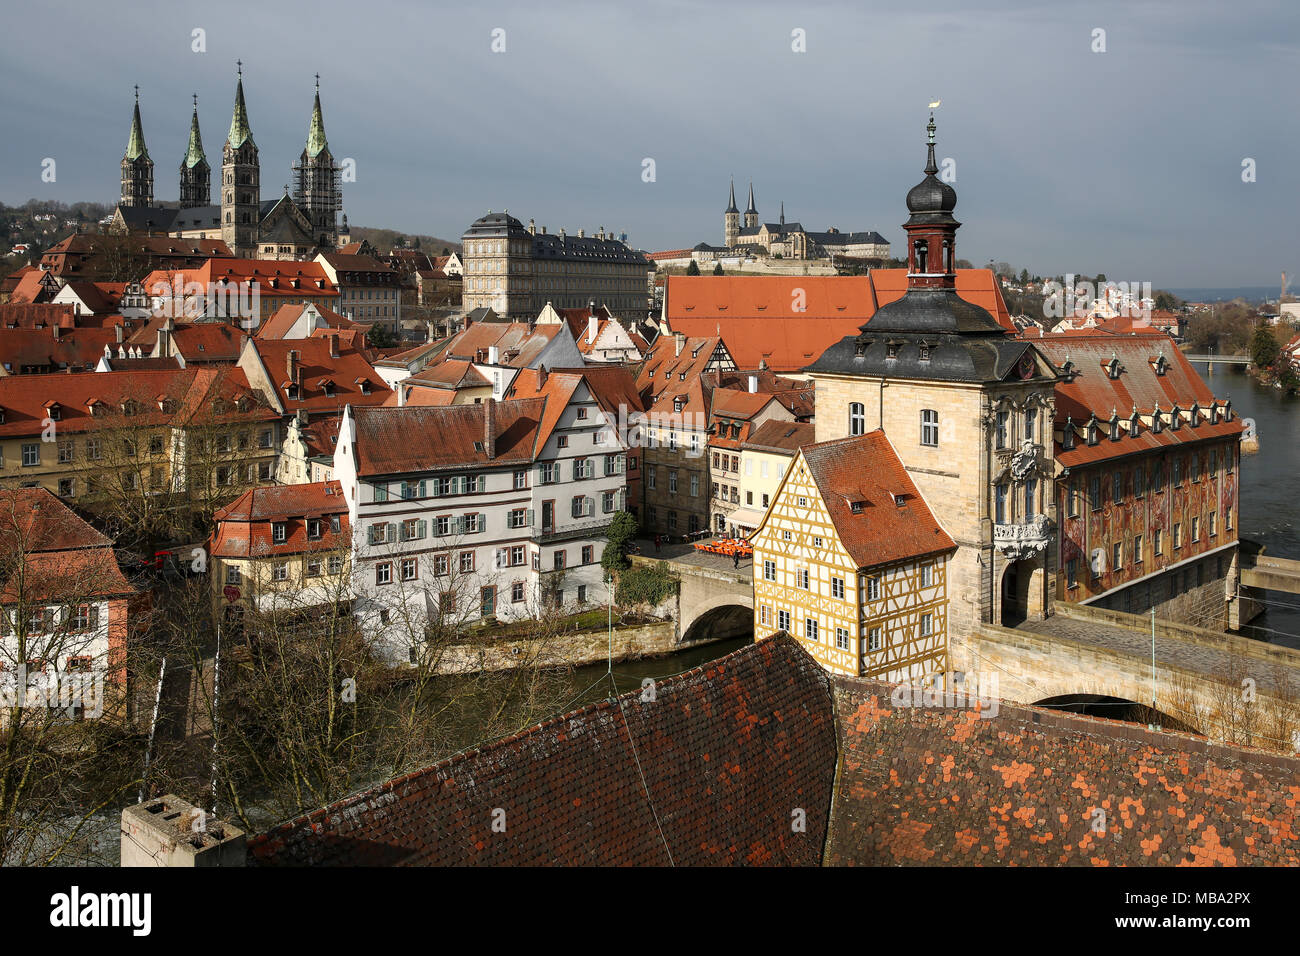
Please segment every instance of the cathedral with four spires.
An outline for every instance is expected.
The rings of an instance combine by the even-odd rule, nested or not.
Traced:
[[[180,165],[179,203],[154,202],[154,163],[145,144],[137,89],[131,129],[121,168],[121,194],[111,227],[117,231],[140,231],[186,238],[222,238],[236,257],[291,260],[311,259],[320,251],[333,251],[340,243],[341,169],[334,160],[325,135],[317,75],[315,97],[306,145],[293,166],[293,190],[276,199],[262,200],[260,188],[260,162],[246,110],[241,62],[238,67],[234,108],[228,135],[222,151],[219,203],[211,202],[211,168],[203,148],[195,99],[187,149]],[[348,227],[343,215],[343,233]]]

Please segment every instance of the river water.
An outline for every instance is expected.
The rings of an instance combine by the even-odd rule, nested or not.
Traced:
[[[1240,537],[1256,540],[1265,546],[1267,553],[1300,560],[1300,446],[1300,398],[1286,396],[1282,391],[1258,384],[1241,366],[1216,365],[1210,373],[1203,362],[1194,365],[1218,398],[1231,397],[1234,411],[1244,419],[1253,419],[1259,439],[1259,453],[1242,453],[1239,528]],[[1242,632],[1273,642],[1300,649],[1300,595],[1265,591],[1266,611]]]

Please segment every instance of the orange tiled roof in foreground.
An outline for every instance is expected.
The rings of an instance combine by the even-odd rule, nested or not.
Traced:
[[[249,862],[258,865],[489,865],[816,866],[823,851],[836,756],[831,685],[826,674],[792,637],[778,637],[752,644],[714,662],[657,683],[655,706],[637,704],[638,690],[615,701],[603,701],[385,783],[249,839]],[[463,822],[484,807],[508,807],[520,823],[510,839],[484,839]],[[791,827],[791,808],[804,808],[802,832]],[[633,758],[634,749],[643,771],[647,798]]]
[[[0,490],[0,550],[9,555],[25,554],[24,573],[21,579],[24,600],[100,597],[131,594],[134,590],[123,575],[115,559],[111,541],[78,516],[60,500],[43,487]],[[0,601],[11,602],[19,600],[19,582],[11,577],[0,584]]]
[[[667,276],[663,314],[669,330],[693,336],[720,335],[739,368],[757,368],[761,361],[776,371],[794,371],[810,365],[831,345],[858,332],[878,308],[901,297],[907,289],[905,269],[879,269],[865,276]],[[957,270],[957,291],[961,297],[988,310],[1009,331],[1015,331],[996,280],[990,269]]]

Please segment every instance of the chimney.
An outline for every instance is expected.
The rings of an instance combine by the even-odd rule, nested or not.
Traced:
[[[548,373],[545,365],[541,365],[537,371],[537,386],[539,391],[544,387],[546,382]]]
[[[757,392],[758,382],[758,378],[757,374],[751,373],[748,377],[748,392],[752,394]]]
[[[157,333],[157,339],[155,349],[156,355],[163,358],[170,357],[172,353],[171,347],[171,332],[164,327],[159,329]]]
[[[529,233],[535,235],[536,233],[536,227],[534,219],[530,218],[529,225]]]
[[[581,238],[585,238],[585,230],[584,228],[580,228],[578,233],[578,237]]]
[[[58,342],[60,338],[60,325],[57,323],[53,323],[52,328],[53,338],[55,342]]]
[[[597,333],[598,317],[595,303],[592,299],[589,303],[589,313],[587,331],[587,341],[589,345],[594,343]]]
[[[246,834],[223,820],[208,815],[175,795],[169,794],[124,809],[121,816],[120,867],[160,867],[181,868],[242,867],[246,858]]]
[[[339,337],[337,332],[332,332],[325,335],[329,345],[329,351],[330,357],[336,359],[340,357],[339,350]]]
[[[675,351],[675,355],[680,356],[685,343],[685,335],[681,332],[675,332],[674,335]]]
[[[547,228],[544,224],[541,231],[542,231],[543,236],[547,234]]]
[[[499,351],[498,346],[489,346],[487,350],[487,364],[494,365],[499,364]]]
[[[496,403],[494,398],[488,397],[484,404],[484,440],[483,445],[486,457],[490,460],[495,458],[495,407]]]
[[[287,370],[288,380],[292,383],[299,384],[300,371],[299,366],[300,353],[296,350],[289,350],[287,358]]]

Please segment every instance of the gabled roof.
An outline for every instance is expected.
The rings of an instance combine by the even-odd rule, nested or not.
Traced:
[[[351,531],[346,500],[338,481],[330,481],[255,488],[248,490],[214,515],[215,529],[212,538],[211,553],[216,556],[253,558],[344,549],[351,545]],[[315,518],[324,519],[334,515],[340,516],[340,531],[331,532],[329,521],[323,521],[319,538],[309,538],[306,519]],[[287,526],[284,541],[275,542],[272,524],[283,523]]]
[[[391,475],[532,462],[539,427],[547,402],[543,399],[524,400],[437,407],[365,407],[352,409],[356,430],[355,450],[359,477]],[[489,460],[485,446],[485,418],[490,407],[494,416],[495,456]]]
[[[326,307],[303,302],[283,304],[265,320],[255,334],[255,338],[268,339],[283,339],[301,317],[303,312],[310,308],[319,314],[330,329],[355,329],[360,328],[369,329],[370,325],[361,325]]]
[[[490,386],[491,382],[468,361],[456,360],[446,360],[425,368],[402,381],[402,386],[426,386],[435,388],[455,390],[465,388]]]
[[[115,559],[111,540],[93,528],[45,488],[0,489],[0,550],[6,555],[24,554],[23,576],[16,578],[14,565],[3,569],[11,575],[0,584],[0,601],[79,599],[130,594],[134,590],[124,577]]]
[[[39,434],[54,402],[59,405],[58,432],[66,434],[110,428],[168,425],[177,427],[193,423],[270,420],[278,417],[250,387],[241,369],[230,367],[201,367],[171,370],[117,371],[88,374],[56,373],[0,377],[0,408],[3,412],[0,437],[15,437]],[[124,417],[122,408],[132,402],[134,414]],[[236,401],[245,400],[245,410],[239,412]]]
[[[533,325],[517,322],[504,323],[475,321],[467,328],[453,336],[442,353],[443,360],[482,361],[478,354],[496,346],[498,352],[497,364],[518,368],[530,367],[545,348],[560,333],[561,325]]]
[[[741,449],[789,454],[793,454],[802,446],[812,444],[815,439],[815,424],[809,423],[770,420],[763,423],[751,432],[747,441],[741,443]]]
[[[677,351],[676,336],[660,335],[646,355],[638,371],[637,386],[646,413],[652,418],[685,414],[703,416],[708,415],[707,396],[700,378],[715,357],[728,354],[720,337],[685,337],[679,355]]]
[[[1238,437],[1245,428],[1239,417],[1211,424],[1205,416],[1195,428],[1184,420],[1177,429],[1171,428],[1170,413],[1176,405],[1185,418],[1195,404],[1207,416],[1216,399],[1222,410],[1227,397],[1217,399],[1184,355],[1162,331],[1120,335],[1102,332],[1055,334],[1031,337],[1033,342],[1045,356],[1059,368],[1070,362],[1070,370],[1055,386],[1055,424],[1060,429],[1068,419],[1078,435],[1073,450],[1056,443],[1055,459],[1063,466],[1070,467],[1155,449],[1212,439]],[[1137,436],[1130,435],[1130,424],[1135,407],[1140,418],[1149,418],[1158,406],[1163,416],[1163,426],[1159,432],[1140,419]],[[1095,445],[1087,444],[1085,428],[1095,414],[1101,426],[1100,441]],[[1118,416],[1121,425],[1119,441],[1109,440],[1109,424],[1113,414]],[[1107,369],[1114,360],[1119,376],[1112,378]],[[1163,366],[1163,374],[1157,374],[1157,365]]]
[[[253,339],[250,343],[265,369],[280,401],[288,414],[304,409],[310,412],[340,411],[345,405],[380,405],[392,394],[392,390],[361,352],[340,342],[338,357],[330,356],[330,342],[326,338],[313,337],[305,339]],[[290,352],[296,352],[301,398],[291,400],[288,396],[288,365]],[[368,394],[361,392],[362,381],[369,383]],[[326,393],[326,383],[332,383],[332,395]]]
[[[883,431],[877,430],[867,434],[805,446],[801,453],[841,542],[859,568],[873,567],[955,550],[956,545],[934,517]]]

